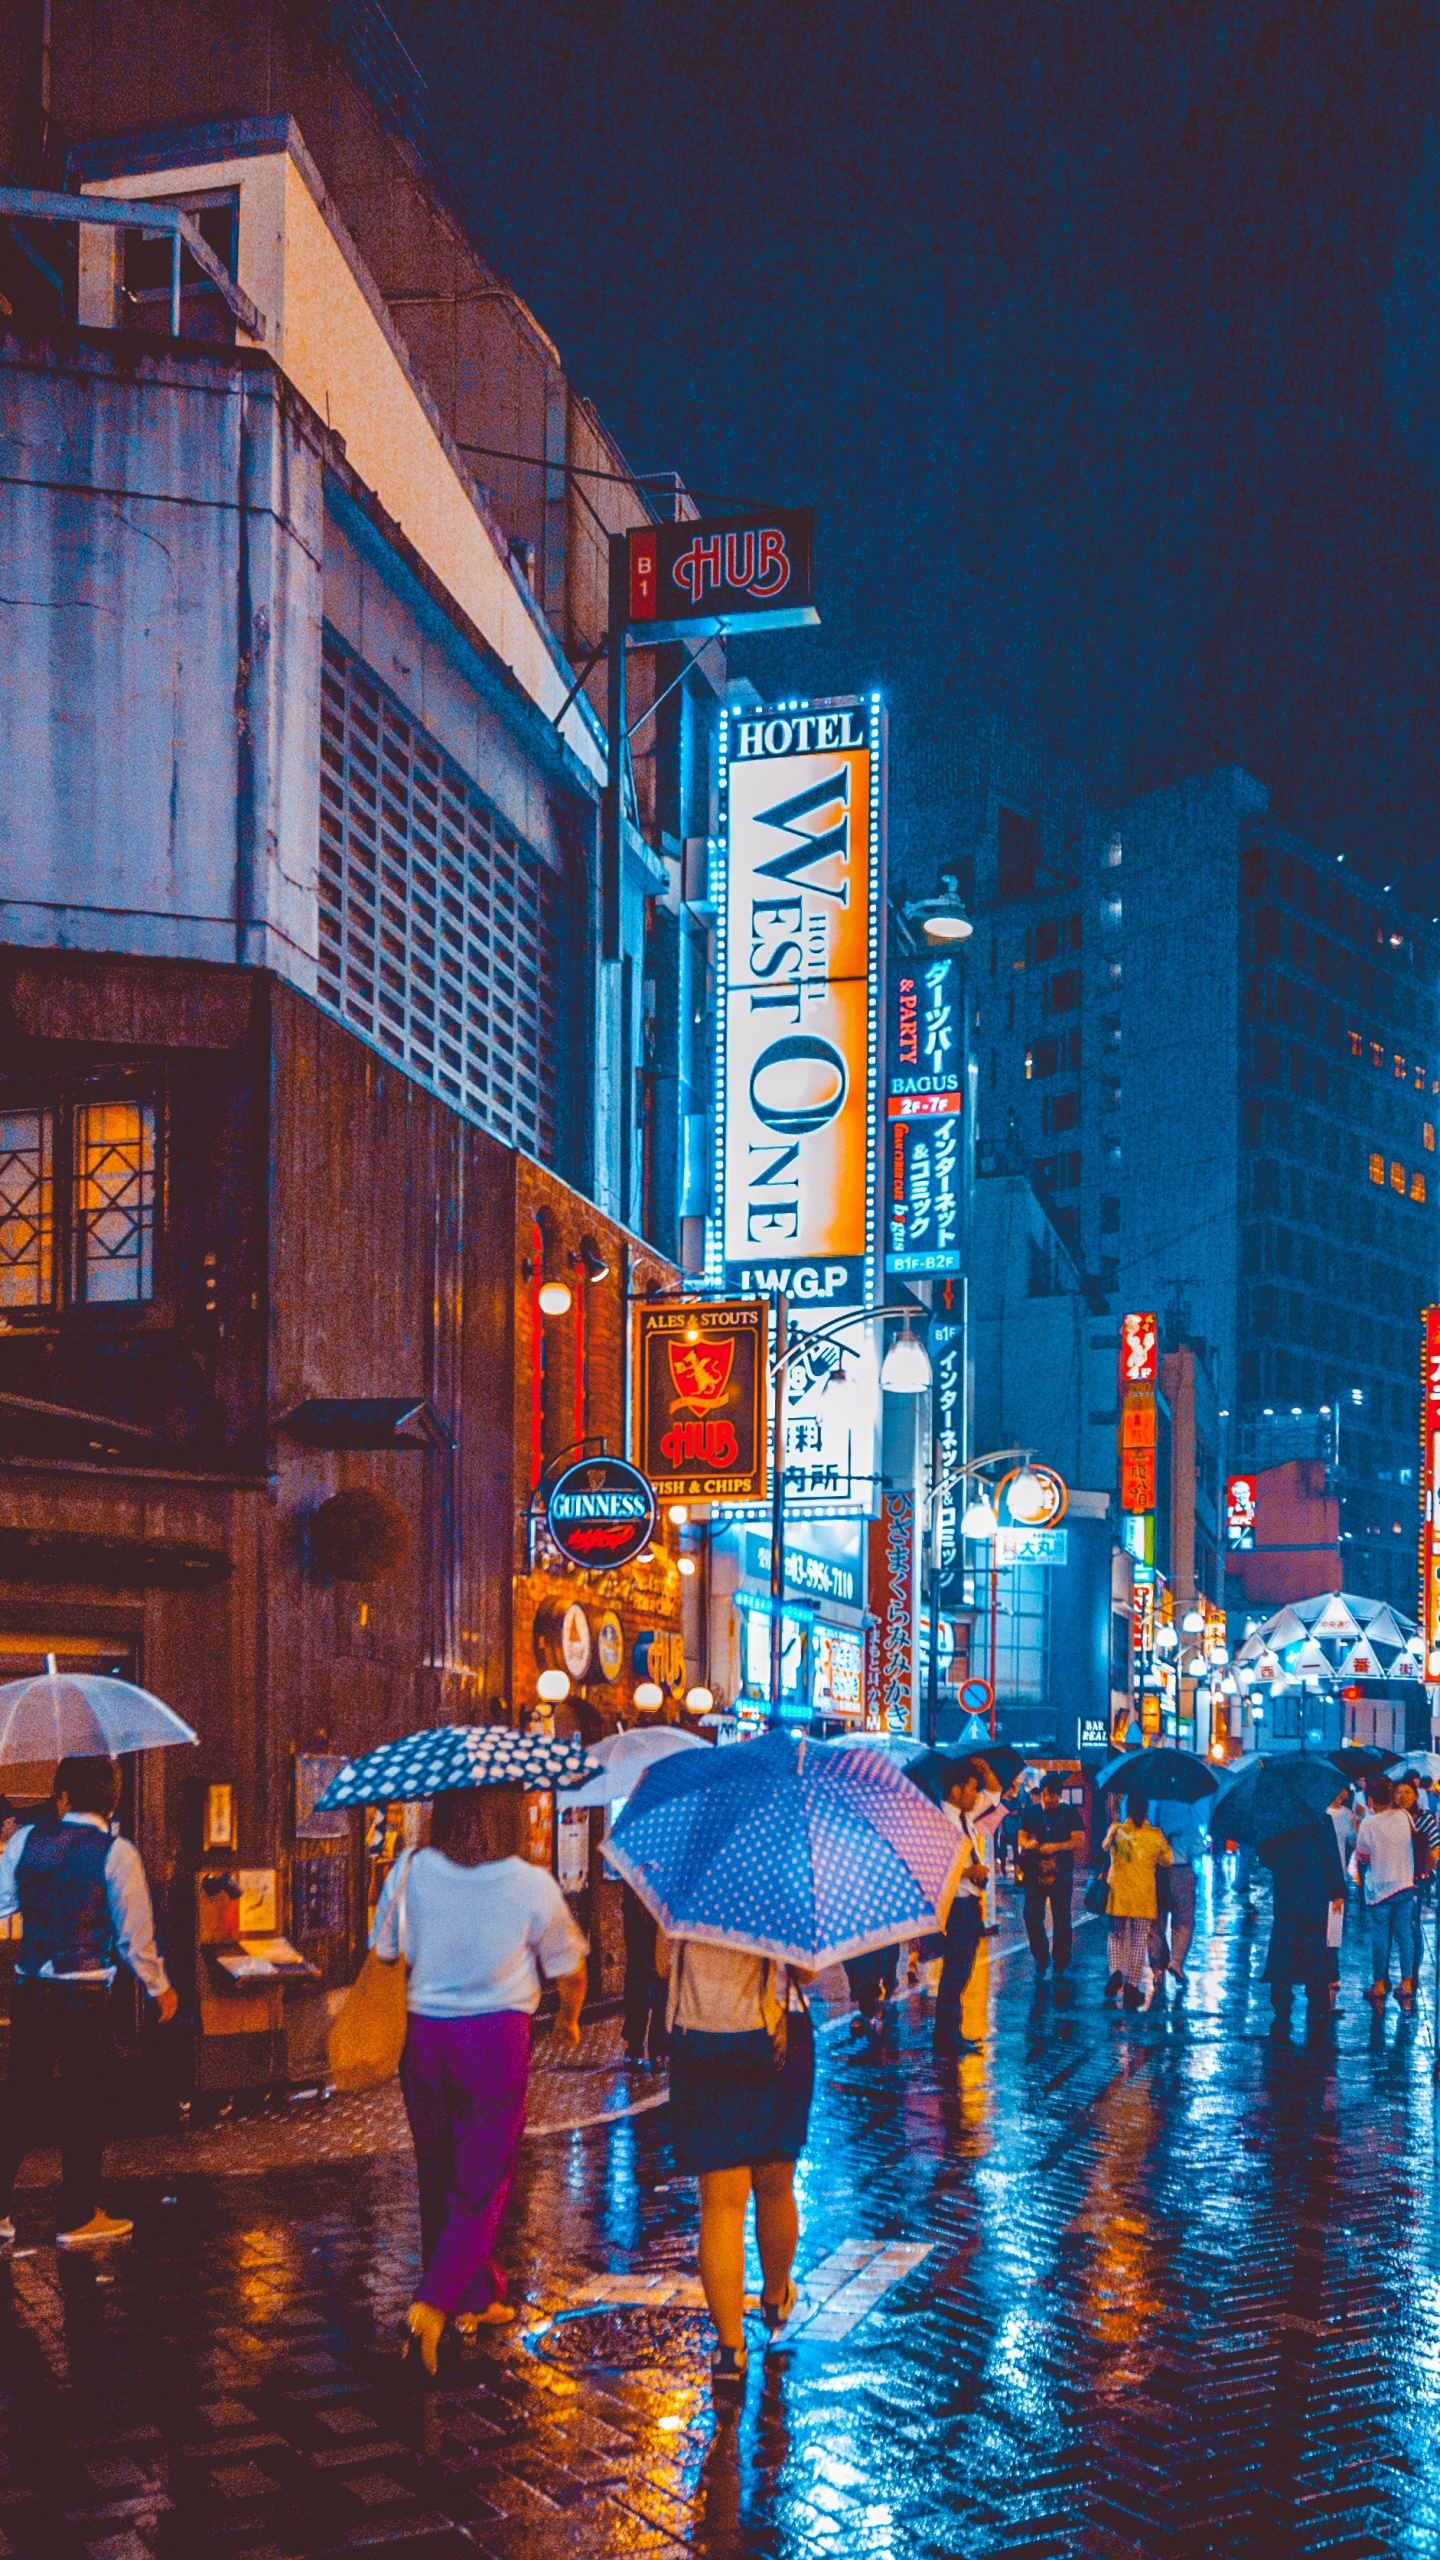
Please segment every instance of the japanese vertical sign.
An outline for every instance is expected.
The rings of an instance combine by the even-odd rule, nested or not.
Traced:
[[[886,1265],[895,1273],[956,1273],[961,1268],[962,1142],[964,1027],[960,963],[953,956],[907,960],[898,967],[890,986],[889,1079],[886,1133]]]
[[[1420,1621],[1424,1654],[1424,1676],[1429,1682],[1440,1678],[1440,1518],[1436,1518],[1440,1502],[1440,1306],[1432,1305],[1423,1311],[1422,1414],[1422,1476],[1423,1500],[1421,1562]]]
[[[1156,1505],[1158,1329],[1154,1313],[1128,1313],[1122,1320],[1119,1362],[1120,1405],[1119,1420],[1119,1465],[1120,1509],[1127,1515],[1153,1515]],[[1146,1539],[1144,1552],[1148,1558],[1151,1543]]]
[[[929,1338],[932,1367],[933,1422],[941,1480],[951,1477],[964,1456],[965,1404],[966,1390],[962,1282],[952,1278],[937,1286]],[[949,1580],[961,1565],[957,1523],[968,1491],[963,1480],[938,1505],[938,1539],[942,1602],[954,1606],[960,1594],[949,1590]]]
[[[712,1228],[707,1275],[742,1294],[785,1291],[802,1310],[865,1304],[873,1293],[882,897],[882,713],[878,697],[728,715],[722,725],[722,868],[717,925],[717,1218]]]
[[[908,1734],[913,1728],[914,1677],[915,1499],[910,1492],[886,1492],[879,1518],[870,1524],[870,1606],[872,1622],[867,1635],[868,1662],[865,1689],[866,1724],[870,1730]]]

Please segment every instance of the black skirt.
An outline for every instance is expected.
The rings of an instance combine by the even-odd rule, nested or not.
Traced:
[[[786,2063],[778,2073],[769,2062],[746,2063],[737,2069],[712,2057],[701,2060],[686,2051],[684,2034],[673,2036],[670,2058],[670,2129],[676,2169],[690,2175],[798,2159],[805,2146],[814,2079],[814,2037],[809,2014],[792,2010],[789,2019]],[[712,2049],[723,2040],[711,2036],[705,2040]]]

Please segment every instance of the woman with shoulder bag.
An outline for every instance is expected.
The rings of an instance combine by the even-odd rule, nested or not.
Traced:
[[[428,2373],[436,2372],[440,2338],[449,2319],[462,2335],[515,2316],[505,2297],[506,2280],[492,2253],[524,2127],[532,2021],[546,1977],[559,1986],[559,2034],[578,2046],[587,1947],[552,1876],[524,1858],[526,1802],[518,1785],[450,1791],[432,1799],[431,1846],[398,1859],[379,1900],[370,1944],[379,1960],[409,1965],[407,2033],[399,2073],[416,2156],[420,2196],[424,2274],[406,2321]]]
[[[662,1931],[657,1942],[656,1967],[668,1983],[671,2136],[677,2170],[698,2176],[700,2185],[699,2272],[719,2342],[712,2362],[712,2394],[718,2407],[739,2407],[749,2366],[743,2328],[745,2216],[753,2190],[766,2326],[773,2336],[791,2315],[797,2296],[791,2272],[799,2236],[792,2175],[806,2139],[814,2076],[813,2030],[802,1992],[814,1975],[757,1956],[691,1940],[669,1940]]]

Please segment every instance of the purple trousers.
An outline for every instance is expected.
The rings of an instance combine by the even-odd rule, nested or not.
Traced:
[[[483,2311],[505,2294],[506,2279],[492,2254],[524,2127],[531,2035],[529,2014],[505,2011],[439,2020],[411,2014],[400,2069],[401,2084],[417,2160],[424,2272],[418,2298],[444,2314]]]

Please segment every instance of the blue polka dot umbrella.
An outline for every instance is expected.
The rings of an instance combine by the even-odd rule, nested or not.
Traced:
[[[837,1752],[774,1729],[735,1748],[679,1755],[655,1763],[644,1775],[604,1846],[604,1855],[670,1934],[813,1969],[943,1927],[962,1843],[952,1825],[883,1754],[859,1746]]]
[[[355,1805],[424,1799],[451,1790],[515,1784],[536,1791],[561,1789],[598,1773],[599,1765],[579,1741],[521,1733],[502,1725],[454,1725],[424,1730],[383,1745],[344,1766],[317,1801],[316,1810],[333,1810]]]

